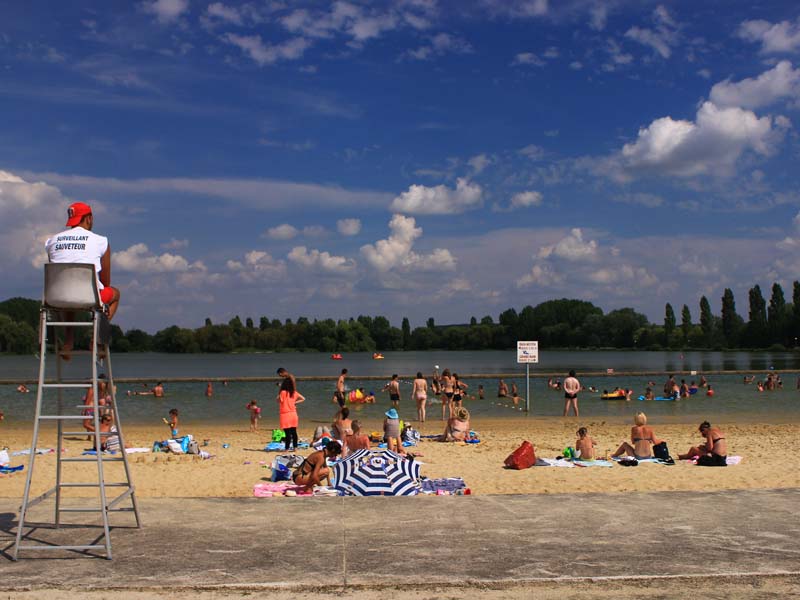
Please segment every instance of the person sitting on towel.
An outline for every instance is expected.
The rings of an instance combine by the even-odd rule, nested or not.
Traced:
[[[704,421],[699,427],[699,431],[705,439],[705,443],[699,446],[690,448],[686,454],[679,455],[679,459],[686,460],[698,457],[697,462],[697,466],[727,466],[727,444],[725,439],[725,435],[718,427],[712,427],[708,421]]]
[[[330,441],[322,450],[316,451],[308,456],[292,475],[292,479],[295,484],[305,486],[305,491],[312,491],[315,485],[320,485],[324,478],[330,486],[330,470],[327,465],[327,459],[336,457],[340,455],[343,447],[336,441]]]
[[[460,407],[455,411],[453,416],[448,421],[444,433],[439,437],[438,441],[446,442],[465,441],[470,432],[470,413],[466,408]]]

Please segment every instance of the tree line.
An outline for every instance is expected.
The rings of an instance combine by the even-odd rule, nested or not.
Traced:
[[[800,282],[794,281],[792,303],[787,303],[781,285],[774,283],[768,304],[757,284],[749,290],[749,308],[747,321],[737,313],[733,292],[725,288],[719,316],[714,314],[707,297],[701,297],[696,320],[689,305],[682,305],[679,324],[673,305],[666,303],[663,323],[650,323],[646,316],[629,307],[605,312],[590,302],[573,299],[550,300],[535,306],[526,306],[519,311],[510,308],[500,313],[496,321],[492,316],[472,317],[468,324],[438,325],[430,317],[424,326],[411,328],[408,318],[403,319],[400,327],[393,326],[385,316],[361,316],[342,320],[300,318],[280,320],[261,316],[257,323],[249,316],[244,321],[237,315],[225,323],[214,323],[207,318],[203,326],[194,329],[171,326],[152,334],[136,328],[124,331],[118,326],[112,325],[112,347],[115,352],[218,353],[238,351],[277,351],[360,352],[410,350],[473,350],[514,348],[517,340],[538,340],[541,346],[549,348],[692,349],[783,349],[796,347],[800,336]],[[23,298],[13,298],[0,303],[0,352],[25,354],[36,352],[40,302]],[[76,346],[88,347],[88,339],[85,331],[77,331]]]

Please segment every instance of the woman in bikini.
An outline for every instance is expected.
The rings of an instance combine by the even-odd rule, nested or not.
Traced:
[[[452,402],[454,394],[454,380],[448,368],[442,372],[441,382],[442,390],[442,420],[446,420],[445,414],[446,410],[448,414],[447,418],[452,417]]]
[[[454,411],[462,406],[462,401],[463,397],[462,392],[468,388],[468,385],[460,381],[458,374],[454,373],[453,376],[453,386],[452,409]]]
[[[698,456],[697,466],[727,466],[727,444],[725,439],[725,435],[719,428],[711,426],[709,422],[705,421],[699,425],[699,431],[705,439],[705,443],[697,447],[691,447],[687,453],[679,455],[679,459],[684,460],[688,460]]]
[[[427,381],[423,376],[421,372],[417,372],[415,380],[414,380],[411,394],[412,398],[416,403],[418,416],[418,421],[425,422],[427,397]]]
[[[292,475],[292,479],[295,484],[305,486],[305,491],[311,491],[315,485],[319,485],[323,479],[327,479],[330,484],[330,471],[327,465],[327,459],[341,455],[342,447],[337,441],[331,441],[321,450],[314,452],[308,456]]]
[[[634,419],[635,425],[631,429],[631,445],[627,442],[622,442],[618,449],[613,453],[612,457],[617,457],[623,454],[640,459],[653,458],[652,446],[661,443],[662,440],[656,438],[653,428],[647,425],[647,418],[645,413],[640,412],[635,415]]]
[[[445,442],[449,442],[462,441],[466,440],[470,430],[470,413],[466,408],[461,407],[454,410],[453,416],[449,419],[444,432],[438,439],[438,441]]]

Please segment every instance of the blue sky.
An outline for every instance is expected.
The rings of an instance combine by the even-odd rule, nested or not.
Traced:
[[[660,322],[666,302],[688,305],[696,319],[700,295],[707,295],[716,313],[724,287],[733,288],[740,314],[747,314],[747,288],[779,281],[788,293],[800,270],[800,206],[797,126],[800,91],[800,10],[795,2],[669,2],[580,0],[336,2],[145,0],[137,2],[8,3],[0,26],[0,189],[3,296],[40,296],[43,240],[62,228],[67,205],[77,199],[93,204],[97,231],[110,237],[113,253],[112,279],[124,296],[118,319],[122,327],[200,326],[204,319],[332,317],[384,314],[396,325],[404,315],[416,326],[432,315],[438,323],[460,322],[559,297],[584,298],[608,310],[630,306]]]

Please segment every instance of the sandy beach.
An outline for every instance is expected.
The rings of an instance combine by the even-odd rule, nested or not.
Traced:
[[[600,455],[614,450],[621,441],[629,438],[630,426],[602,421],[534,417],[526,419],[480,419],[471,423],[483,441],[478,445],[452,444],[423,441],[414,452],[420,454],[423,475],[430,477],[463,477],[473,494],[534,494],[682,490],[800,488],[800,473],[783,460],[783,449],[790,446],[800,433],[800,425],[760,423],[719,424],[728,439],[729,454],[743,457],[740,465],[723,468],[701,468],[680,461],[674,466],[643,463],[635,468],[571,468],[537,467],[522,471],[505,470],[502,462],[525,438],[533,443],[539,457],[554,458],[566,446],[574,445],[577,426],[586,426],[598,444]],[[137,494],[144,497],[251,497],[253,485],[270,476],[269,464],[275,454],[262,451],[276,422],[264,418],[257,433],[250,432],[247,425],[183,425],[180,432],[193,434],[198,441],[209,440],[206,450],[216,456],[208,460],[165,453],[130,454]],[[658,436],[667,440],[673,457],[701,441],[695,423],[661,425],[652,423]],[[30,447],[31,425],[5,423],[0,430],[0,447],[8,445],[10,452]],[[164,439],[164,425],[124,427],[127,445],[151,447],[154,440]],[[38,456],[33,481],[33,495],[54,485],[55,455]],[[22,497],[25,476],[21,473],[0,477],[0,497]],[[66,477],[74,481],[91,481],[96,475],[94,464],[65,464]],[[68,438],[66,455],[76,456],[91,445],[85,438]],[[441,421],[428,421],[418,427],[423,435],[441,432]],[[55,442],[55,428],[44,430],[38,447],[52,447]],[[308,438],[318,423],[300,420],[300,438]],[[122,469],[121,465],[108,463],[106,480],[113,481],[114,469]],[[366,421],[367,432],[382,428],[379,422]],[[12,465],[27,464],[26,456],[12,457]]]

